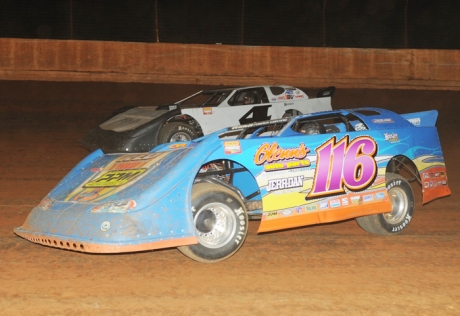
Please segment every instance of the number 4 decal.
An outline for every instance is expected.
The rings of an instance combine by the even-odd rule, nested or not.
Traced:
[[[268,116],[268,109],[272,106],[270,105],[264,105],[262,106],[256,106],[252,108],[238,120],[241,125],[266,120],[270,120],[271,116]],[[247,118],[251,115],[252,113],[252,118]]]
[[[349,143],[348,134],[337,143],[335,136],[316,149],[317,157],[317,162],[315,175],[312,188],[307,197],[313,197],[332,194],[337,194],[345,192],[345,187],[354,191],[363,189],[373,181],[377,172],[377,165],[374,157],[377,151],[377,145],[373,139],[365,136],[356,138]]]

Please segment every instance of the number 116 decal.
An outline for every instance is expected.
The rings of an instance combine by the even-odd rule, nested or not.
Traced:
[[[348,135],[338,141],[334,137],[316,149],[317,157],[316,169],[312,189],[308,195],[307,198],[333,194],[339,194],[345,192],[345,187],[352,191],[356,191],[364,189],[374,180],[377,173],[377,165],[374,158],[377,151],[377,143],[371,138],[366,136],[358,137],[350,142]]]

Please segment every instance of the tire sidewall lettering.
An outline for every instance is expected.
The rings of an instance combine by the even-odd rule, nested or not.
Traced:
[[[195,132],[191,129],[187,127],[183,126],[178,126],[177,129],[177,131],[186,131],[192,134],[195,134]]]
[[[398,225],[392,227],[392,232],[399,232],[403,230],[408,226],[412,219],[412,217],[408,214],[406,214],[404,218],[402,223]]]
[[[407,212],[399,222],[395,224],[390,223],[385,220],[383,215],[380,215],[380,220],[382,224],[388,232],[395,233],[399,233],[406,229],[409,225],[412,219],[413,212],[414,208],[413,200],[407,202],[409,203]],[[388,192],[395,187],[400,187],[407,195],[411,190],[410,185],[406,182],[399,179],[394,179],[389,182],[386,186]]]
[[[194,201],[192,208],[193,217],[197,216],[197,210],[200,210],[204,206],[208,204],[218,202],[227,205],[232,215],[234,223],[233,231],[232,235],[225,244],[218,248],[209,248],[205,245],[200,243],[188,247],[196,254],[201,257],[206,257],[210,260],[221,260],[222,256],[226,257],[226,254],[231,254],[238,250],[244,242],[247,234],[248,222],[248,218],[244,209],[243,210],[244,204],[240,204],[238,199],[228,193],[220,192],[217,191],[202,197]]]

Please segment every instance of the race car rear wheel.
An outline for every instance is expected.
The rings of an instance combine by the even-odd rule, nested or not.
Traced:
[[[382,235],[393,235],[401,232],[408,227],[413,215],[414,209],[414,197],[413,192],[409,183],[405,178],[397,174],[387,173],[386,178],[387,182],[386,185],[392,206],[392,211],[387,213],[373,215],[356,218],[356,220],[360,227],[369,232]]]
[[[197,138],[198,135],[193,127],[185,123],[179,122],[173,122],[164,125],[161,129],[159,133],[159,144],[165,143],[176,142],[189,141],[193,139]]]
[[[221,185],[208,183],[198,183],[193,186],[192,199],[192,210],[194,223],[198,238],[198,244],[180,247],[178,248],[183,254],[196,261],[210,263],[223,260],[233,255],[243,244],[247,234],[248,224],[248,216],[243,202],[235,192]]]

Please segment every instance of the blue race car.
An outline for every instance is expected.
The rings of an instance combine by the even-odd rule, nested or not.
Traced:
[[[391,235],[404,231],[410,223],[414,213],[414,196],[409,182],[416,181],[421,185],[424,203],[450,194],[444,160],[435,123],[438,115],[436,110],[399,115],[387,110],[376,108],[328,111],[269,121],[252,123],[224,129],[192,141],[163,144],[146,153],[105,153],[97,149],[78,164],[32,211],[23,225],[15,229],[16,234],[32,242],[54,247],[83,252],[98,253],[133,252],[177,246],[184,255],[201,262],[216,262],[230,257],[241,247],[246,237],[249,219],[259,220],[259,233],[354,218],[363,229],[374,234]]]

